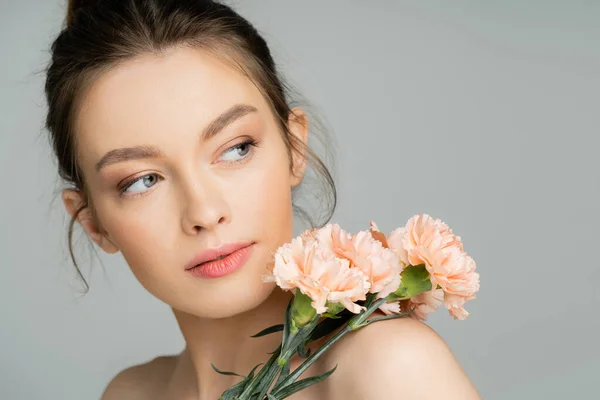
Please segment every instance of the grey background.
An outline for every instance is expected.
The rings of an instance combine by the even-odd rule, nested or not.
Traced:
[[[403,224],[412,214],[425,212],[445,220],[464,240],[466,250],[476,259],[482,282],[478,299],[469,304],[470,318],[463,322],[454,321],[442,310],[429,321],[449,344],[485,400],[528,399],[596,398],[600,359],[597,281],[600,277],[598,256],[600,188],[598,149],[600,74],[600,1],[316,1],[248,0],[235,2],[239,11],[257,25],[270,43],[286,75],[326,119],[337,142],[337,179],[340,201],[334,220],[352,231],[364,228],[372,218],[386,231]],[[65,238],[66,218],[58,194],[61,187],[44,130],[43,68],[49,57],[48,49],[63,20],[63,0],[3,0],[0,7],[0,169],[2,173],[0,204],[0,399],[97,399],[112,376],[127,366],[181,350],[183,341],[169,308],[143,291],[119,255],[95,257],[83,235],[77,243],[79,257],[92,288],[83,298],[69,260]]]

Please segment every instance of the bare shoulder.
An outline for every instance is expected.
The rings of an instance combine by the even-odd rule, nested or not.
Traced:
[[[107,386],[100,400],[107,400],[128,399],[135,400],[139,399],[149,400],[155,398],[161,394],[165,389],[176,364],[177,356],[159,356],[145,363],[129,367],[117,374],[110,382]]]
[[[329,379],[328,392],[335,394],[334,398],[355,399],[375,399],[400,397],[409,399],[416,398],[425,400],[443,398],[449,400],[479,400],[480,398],[475,388],[471,383],[446,343],[437,332],[426,324],[409,318],[401,318],[377,322],[348,334],[331,348],[325,362],[330,369],[337,365],[337,370]]]

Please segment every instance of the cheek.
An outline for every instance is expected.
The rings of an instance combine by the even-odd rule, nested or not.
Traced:
[[[119,248],[123,257],[140,283],[152,293],[157,294],[153,287],[153,281],[165,281],[165,275],[170,267],[174,267],[174,254],[177,241],[176,232],[173,228],[177,220],[173,213],[167,210],[175,210],[175,204],[169,204],[168,197],[156,192],[156,196],[151,195],[141,201],[137,202],[138,207],[134,209],[119,209],[111,205],[104,206],[105,211],[100,217],[106,229],[110,234],[111,238]]]
[[[293,232],[293,211],[291,193],[290,178],[288,161],[283,150],[275,154],[267,154],[258,166],[252,168],[244,182],[244,190],[236,199],[236,204],[232,207],[233,213],[232,222],[236,225],[236,220],[245,220],[252,229],[253,233],[257,235],[257,239],[261,239],[276,247],[290,240]]]

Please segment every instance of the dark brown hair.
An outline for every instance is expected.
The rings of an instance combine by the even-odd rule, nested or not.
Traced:
[[[91,200],[87,194],[84,177],[77,163],[76,154],[77,137],[73,128],[78,102],[85,90],[106,70],[142,54],[151,53],[158,54],[175,46],[187,46],[206,51],[234,66],[254,83],[268,102],[279,124],[282,136],[287,147],[291,165],[293,153],[302,153],[327,192],[314,197],[325,203],[327,211],[321,223],[316,223],[306,211],[294,204],[295,210],[313,226],[321,226],[329,221],[336,207],[337,197],[334,181],[324,162],[301,141],[289,132],[287,124],[292,108],[291,89],[280,76],[267,44],[252,24],[229,7],[216,1],[202,0],[70,0],[64,28],[52,44],[52,57],[47,72],[45,90],[48,106],[46,124],[58,163],[60,177],[74,188],[83,192],[85,200],[69,222],[68,239],[70,255],[87,292],[89,287],[75,260],[72,241],[74,224],[79,213],[88,207],[93,212]]]

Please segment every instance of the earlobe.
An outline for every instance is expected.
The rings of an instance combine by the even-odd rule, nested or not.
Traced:
[[[306,169],[306,151],[308,144],[308,119],[304,111],[299,108],[294,108],[290,114],[288,121],[288,130],[304,145],[296,150],[291,151],[293,159],[291,175],[291,186],[294,187],[301,183]]]
[[[101,232],[100,228],[94,218],[89,207],[85,203],[84,195],[81,191],[72,189],[65,189],[62,193],[62,200],[67,211],[72,218],[76,218],[77,222],[81,225],[91,239],[102,249],[106,252],[112,254],[117,252],[118,248]]]

